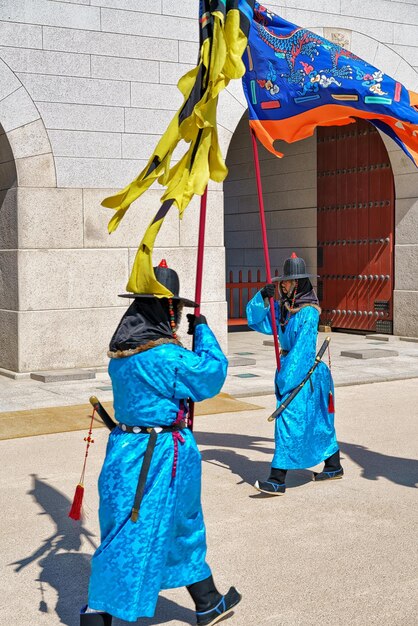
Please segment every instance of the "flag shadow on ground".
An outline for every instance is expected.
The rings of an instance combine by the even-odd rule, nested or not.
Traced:
[[[67,497],[36,475],[32,475],[33,485],[28,495],[32,496],[34,502],[42,508],[40,515],[48,515],[55,528],[49,537],[31,554],[10,564],[17,573],[35,562],[39,566],[34,583],[39,587],[39,600],[38,613],[57,613],[61,624],[68,626],[79,626],[79,609],[86,604],[90,569],[90,558],[97,546],[93,534],[80,522],[75,522],[68,517],[71,503]],[[173,620],[181,621],[186,624],[193,624],[195,619],[194,611],[180,606],[165,598],[160,597],[155,617],[139,619],[136,623],[140,626],[154,626]],[[55,607],[47,604],[45,592],[48,586],[56,590],[57,598]],[[85,540],[91,548],[88,554],[80,551]],[[129,623],[121,620],[114,620],[115,626],[121,626]]]
[[[396,484],[407,487],[416,488],[418,485],[418,460],[414,459],[391,456],[370,450],[366,447],[359,444],[340,442],[340,448],[343,453],[350,457],[352,461],[362,468],[362,478],[370,480],[379,480],[379,478],[384,478]]]
[[[274,443],[273,439],[252,435],[247,435],[223,433],[194,433],[199,446],[213,446],[213,448],[201,451],[202,460],[206,462],[229,470],[242,479],[238,484],[246,483],[252,485],[257,480],[265,480],[269,476],[272,458],[274,453]],[[312,472],[305,470],[289,471],[286,482],[286,488],[298,487],[312,481]],[[237,448],[241,450],[262,452],[269,456],[267,461],[254,461],[244,454],[235,451]]]

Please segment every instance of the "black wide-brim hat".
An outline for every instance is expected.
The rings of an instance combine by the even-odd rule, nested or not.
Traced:
[[[314,277],[318,276],[314,274],[307,273],[306,268],[305,260],[299,257],[293,252],[290,258],[286,259],[284,265],[283,269],[283,273],[281,276],[272,278],[272,282],[279,282],[287,280],[296,280],[300,279]]]
[[[179,278],[177,272],[171,268],[168,267],[165,260],[162,260],[159,266],[153,268],[157,281],[169,290],[173,295],[171,299],[180,303],[186,307],[195,308],[199,306],[196,302],[183,297],[179,296],[180,286]],[[135,299],[146,299],[160,297],[154,294],[146,293],[126,293],[119,296],[119,297]]]

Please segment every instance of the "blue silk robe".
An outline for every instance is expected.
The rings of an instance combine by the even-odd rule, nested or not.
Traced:
[[[136,621],[138,617],[153,617],[159,590],[184,586],[206,579],[212,573],[206,562],[206,547],[205,528],[200,500],[201,488],[201,458],[193,435],[187,428],[181,431],[185,443],[178,442],[178,458],[176,476],[172,478],[174,448],[172,432],[159,434],[147,480],[138,520],[135,524],[130,518],[139,475],[149,436],[144,434],[125,433],[117,426],[110,435],[103,467],[99,479],[101,544],[93,556],[88,601],[89,606],[128,621]],[[109,371],[113,385],[115,417],[117,421],[128,425],[151,426],[169,426],[176,419],[181,399],[190,398],[197,402],[213,396],[220,391],[226,377],[227,361],[209,327],[201,324],[195,328],[195,353],[175,344],[164,344],[128,357],[110,360]]]
[[[275,422],[275,452],[271,467],[283,469],[299,469],[313,467],[332,455],[338,450],[334,425],[334,414],[328,412],[329,391],[334,392],[332,377],[327,365],[322,360],[311,377],[312,387],[308,381],[288,407]],[[292,315],[283,331],[278,321],[280,316],[278,303],[276,302],[276,315],[280,345],[289,354],[281,357],[281,370],[275,374],[275,389],[277,400],[277,407],[288,396],[291,391],[301,383],[314,363],[316,352],[316,344],[319,313],[315,307],[307,306]],[[272,328],[270,308],[265,306],[260,291],[247,305],[247,317],[249,326],[253,329],[265,334],[272,334]]]

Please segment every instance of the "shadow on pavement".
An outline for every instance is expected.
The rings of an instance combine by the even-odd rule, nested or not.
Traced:
[[[385,478],[393,483],[408,487],[415,488],[418,486],[418,460],[391,456],[375,452],[362,445],[341,442],[340,447],[341,451],[348,456],[358,465],[362,468],[362,477],[371,480],[377,480],[380,478]]]
[[[33,487],[28,493],[41,508],[40,515],[48,515],[55,527],[54,532],[31,554],[11,564],[17,573],[35,562],[39,567],[36,580],[39,590],[39,602],[38,611],[45,614],[54,612],[58,615],[61,624],[68,626],[79,626],[79,610],[86,603],[90,569],[90,554],[80,553],[83,537],[90,544],[92,553],[97,547],[92,533],[80,522],[76,522],[67,517],[72,503],[66,496],[35,475],[32,475]],[[150,626],[157,625],[172,620],[182,621],[186,624],[194,624],[194,611],[177,605],[171,601],[160,597],[155,618],[137,620],[137,625]],[[58,598],[55,607],[49,606],[45,599],[45,584],[56,590]],[[129,623],[119,620],[114,620],[115,626]]]
[[[241,479],[237,484],[245,483],[253,485],[256,480],[265,480],[269,476],[272,458],[274,453],[274,443],[271,438],[227,433],[223,434],[215,433],[194,433],[199,446],[214,446],[214,448],[201,451],[202,460],[208,463],[216,465],[224,469],[228,469]],[[292,488],[300,486],[312,480],[312,472],[301,470],[292,471],[288,473],[286,484],[287,488]],[[241,454],[228,448],[259,451],[268,454],[268,461],[252,461],[245,454]]]

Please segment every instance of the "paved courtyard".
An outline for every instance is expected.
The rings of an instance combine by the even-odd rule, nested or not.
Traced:
[[[266,476],[272,452],[272,426],[265,420],[275,402],[271,395],[247,398],[264,409],[198,418],[196,433],[203,459],[203,499],[208,535],[208,558],[221,591],[235,583],[245,598],[229,624],[243,626],[316,626],[330,622],[338,626],[415,626],[418,609],[418,511],[417,488],[418,474],[417,425],[418,379],[339,388],[337,392],[337,427],[346,475],[343,480],[324,484],[311,482],[308,470],[291,472],[285,497],[264,499],[251,486],[256,478]],[[89,459],[86,486],[86,520],[80,525],[66,516],[79,475],[84,447],[82,431],[0,441],[3,470],[0,483],[1,500],[0,519],[4,531],[0,538],[0,552],[4,563],[1,623],[10,626],[77,626],[77,609],[85,601],[90,557],[98,541],[96,481],[108,436],[104,428],[95,431],[96,443]],[[184,588],[162,593],[155,619],[138,620],[138,625],[193,625],[193,606]]]

